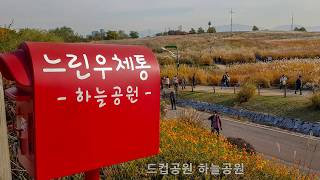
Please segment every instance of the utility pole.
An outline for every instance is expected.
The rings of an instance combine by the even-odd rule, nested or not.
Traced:
[[[231,30],[231,34],[233,31],[233,15],[234,13],[232,8],[230,12],[231,18],[231,25],[230,23]]]
[[[294,31],[294,26],[293,28],[294,24],[294,15],[292,13],[291,20],[291,31]]]

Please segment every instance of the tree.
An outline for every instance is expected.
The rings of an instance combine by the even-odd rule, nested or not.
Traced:
[[[258,27],[254,25],[252,29],[252,31],[259,31],[259,28]]]
[[[128,39],[129,37],[130,36],[123,31],[124,30],[119,30],[118,33],[119,36],[118,39]]]
[[[107,40],[115,40],[119,39],[119,35],[117,31],[113,31],[109,30],[110,31],[107,31],[106,35],[107,33],[107,38],[106,36]]]
[[[63,38],[65,42],[75,42],[84,41],[84,38],[81,36],[75,33],[72,28],[65,26],[61,27],[60,27],[53,29],[49,30],[49,33],[52,33],[57,36]]]
[[[205,32],[202,27],[199,27],[197,33],[200,34],[205,33]]]
[[[135,31],[130,31],[130,35],[129,33],[130,37],[130,38],[137,39],[135,38],[139,38],[139,33]]]
[[[304,28],[306,27],[300,27],[302,28],[295,27],[294,31],[306,32],[308,31]]]
[[[64,40],[63,38],[56,35],[45,30],[35,29],[31,29],[27,28],[21,29],[18,31],[6,28],[1,28],[0,26],[0,52],[4,52],[11,51],[15,50],[21,43],[25,41],[46,42],[63,42]]]
[[[194,28],[191,28],[190,32],[189,30],[189,34],[196,34],[196,32]]]
[[[216,29],[213,27],[209,27],[207,31],[207,33],[216,33]]]

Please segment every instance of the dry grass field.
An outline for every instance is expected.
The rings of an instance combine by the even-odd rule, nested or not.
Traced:
[[[265,63],[261,62],[257,63],[251,63],[230,65],[224,69],[204,67],[181,65],[179,69],[179,76],[186,79],[190,82],[194,73],[198,84],[209,85],[219,85],[223,74],[228,71],[230,75],[232,84],[242,84],[247,81],[257,84],[259,84],[263,87],[267,87],[274,86],[279,84],[279,79],[282,74],[285,74],[289,78],[288,83],[290,87],[294,86],[295,81],[298,76],[302,74],[304,83],[307,87],[308,86],[320,85],[320,59],[304,59],[302,60],[296,59],[294,60],[285,60],[269,62]],[[166,65],[161,67],[161,76],[167,76],[172,77],[176,74],[177,70],[175,65]]]
[[[175,59],[168,55],[168,53],[162,50],[161,47],[168,45],[174,44],[178,46],[180,53],[180,57],[181,63],[187,64],[206,65],[211,65],[220,58],[221,63],[226,64],[250,62],[255,62],[257,58],[262,59],[269,57],[277,60],[281,59],[310,58],[316,58],[320,57],[320,33],[302,32],[251,32],[227,33],[204,34],[198,35],[163,36],[157,37],[150,37],[138,39],[134,39],[111,41],[100,41],[97,43],[108,43],[125,44],[144,45],[152,49],[156,54],[161,65],[175,63]]]
[[[302,32],[271,32],[263,31],[261,32],[216,33],[212,34],[190,35],[170,36],[150,37],[138,39],[133,39],[113,41],[100,41],[97,43],[108,43],[125,44],[144,45],[152,49],[155,53],[161,66],[161,75],[172,77],[177,73],[175,58],[171,57],[168,52],[162,50],[161,47],[174,44],[179,48],[180,66],[178,75],[190,80],[195,73],[198,84],[209,85],[219,85],[222,76],[225,71],[229,72],[231,76],[231,84],[238,84],[249,81],[260,84],[264,87],[269,87],[279,83],[279,77],[284,73],[289,79],[289,86],[293,86],[297,76],[302,75],[304,83],[308,85],[316,84],[320,85],[320,33]],[[258,59],[263,60],[272,57],[273,61],[265,63],[257,60]],[[216,63],[227,64],[226,68],[217,68]]]

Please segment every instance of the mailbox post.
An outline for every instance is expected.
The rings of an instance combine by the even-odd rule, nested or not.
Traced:
[[[97,179],[99,175],[99,168],[153,155],[159,153],[160,99],[159,95],[160,73],[159,66],[156,59],[151,50],[140,46],[133,46],[93,44],[36,43],[28,42],[22,44],[17,51],[0,55],[0,70],[4,77],[16,82],[16,86],[5,90],[5,94],[11,99],[16,101],[16,128],[19,141],[18,158],[20,162],[31,176],[38,180],[43,180],[70,175],[84,171],[87,179]]]

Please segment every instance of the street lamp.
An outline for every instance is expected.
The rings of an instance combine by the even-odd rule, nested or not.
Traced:
[[[176,58],[177,64],[177,75],[178,77],[179,69],[178,71],[180,63],[179,60],[179,53],[178,49],[176,45],[168,45],[166,46],[161,48],[161,49],[170,53],[172,57]],[[176,54],[173,52],[167,49],[174,49],[176,50]]]

